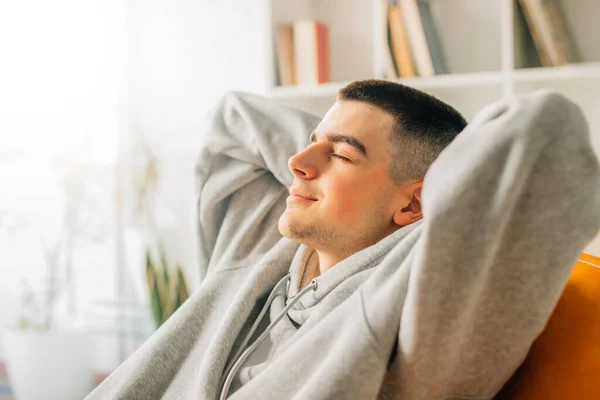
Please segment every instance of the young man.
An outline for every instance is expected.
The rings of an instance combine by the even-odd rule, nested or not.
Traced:
[[[282,234],[316,250],[315,265],[319,265],[318,270],[311,270],[304,274],[305,280],[318,276],[349,256],[372,245],[402,227],[422,219],[421,192],[426,171],[439,154],[467,125],[465,119],[454,109],[431,96],[403,86],[387,82],[355,82],[341,90],[336,102],[310,136],[310,146],[290,158],[289,167],[294,175],[294,181],[287,207],[279,221],[279,229]],[[297,193],[313,201],[308,201],[293,195]]]
[[[561,96],[544,91],[485,108],[464,131],[465,120],[449,106],[419,91],[394,83],[370,80],[352,83],[340,91],[337,101],[322,120],[254,95],[229,93],[216,108],[209,122],[207,139],[197,166],[200,266],[205,274],[202,285],[174,316],[92,394],[88,399],[226,399],[437,399],[492,398],[519,366],[550,315],[579,253],[600,228],[600,170],[579,108]]]

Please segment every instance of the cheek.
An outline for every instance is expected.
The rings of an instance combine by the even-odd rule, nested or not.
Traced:
[[[332,181],[330,187],[330,199],[334,201],[331,204],[331,214],[340,220],[349,222],[361,220],[364,216],[365,208],[371,207],[372,202],[377,200],[377,188],[380,187],[376,178],[371,176],[366,178],[346,180],[338,179]]]

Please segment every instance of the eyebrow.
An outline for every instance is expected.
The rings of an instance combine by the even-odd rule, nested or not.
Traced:
[[[364,156],[368,157],[367,149],[362,142],[355,138],[350,136],[332,133],[325,134],[325,140],[332,142],[346,143],[352,146],[361,152]],[[312,143],[316,141],[317,137],[315,131],[313,130],[310,136],[310,142]]]

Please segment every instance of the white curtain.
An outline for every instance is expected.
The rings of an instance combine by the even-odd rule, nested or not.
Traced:
[[[75,232],[64,239],[73,251],[62,260],[72,267],[67,280],[71,279],[74,284],[66,302],[76,303],[76,311],[80,312],[90,301],[116,298],[115,199],[115,170],[121,139],[126,136],[129,123],[128,96],[129,41],[126,2],[122,0],[22,0],[0,2],[0,256],[0,329],[14,323],[22,298],[22,281],[26,280],[34,287],[40,283],[46,271],[42,243],[52,246],[59,239],[67,205],[76,215]]]
[[[14,320],[21,278],[40,279],[43,274],[43,256],[31,232],[43,232],[52,239],[61,223],[59,215],[65,204],[64,187],[85,193],[82,210],[86,240],[78,240],[70,262],[77,290],[72,295],[81,310],[89,302],[100,300],[115,301],[125,291],[133,301],[143,301],[143,273],[139,269],[141,238],[127,210],[123,219],[114,215],[114,200],[131,199],[136,174],[144,169],[143,158],[136,158],[140,148],[150,147],[158,157],[159,197],[154,199],[156,221],[171,264],[182,264],[192,290],[199,284],[195,261],[195,207],[193,167],[201,138],[206,113],[224,91],[233,89],[263,92],[270,80],[268,1],[260,0],[211,2],[206,0],[23,0],[0,2],[0,256],[0,329]],[[19,224],[16,215],[23,216],[31,222],[29,227]],[[114,193],[119,184],[125,188],[124,193]],[[103,365],[110,367],[112,361],[106,360]],[[124,357],[122,347],[118,358]]]

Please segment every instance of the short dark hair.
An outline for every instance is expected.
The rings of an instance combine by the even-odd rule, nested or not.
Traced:
[[[394,126],[389,138],[392,149],[390,153],[393,161],[390,167],[390,177],[395,183],[400,184],[408,180],[418,180],[423,179],[429,167],[442,151],[467,125],[467,121],[459,112],[449,105],[430,95],[413,88],[398,83],[382,80],[371,79],[352,82],[338,92],[337,100],[359,101],[375,106],[391,114],[394,118]]]

